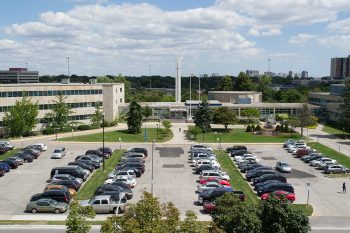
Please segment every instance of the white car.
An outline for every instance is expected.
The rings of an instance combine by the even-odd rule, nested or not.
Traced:
[[[257,157],[255,155],[251,154],[242,154],[244,155],[239,155],[234,157],[234,161],[239,161],[245,159],[243,158],[247,158],[252,157],[256,159]]]
[[[204,192],[220,187],[224,186],[216,182],[207,182],[206,184],[198,185],[197,188],[198,193]]]
[[[329,158],[324,157],[326,158],[322,158],[315,160],[311,161],[310,164],[312,166],[317,167],[319,163],[320,164],[326,162],[333,162],[335,165],[336,161],[337,160],[333,160]]]
[[[58,147],[60,148],[56,148],[53,152],[51,158],[54,159],[59,159],[63,158],[66,154],[66,151],[64,147]]]
[[[255,157],[253,156],[246,156],[248,157],[244,157],[236,161],[235,160],[236,164],[239,164],[245,162],[258,162],[261,160],[257,159],[256,155]]]
[[[14,147],[14,146],[11,142],[7,141],[0,141],[0,145],[4,145],[3,146],[12,150]]]
[[[130,169],[131,170],[122,170],[114,171],[108,174],[108,179],[112,179],[119,175],[127,176],[131,178],[136,178],[136,176],[135,171]]]
[[[326,161],[319,163],[316,165],[316,169],[322,170],[326,167],[328,166],[335,165],[336,163],[336,161],[334,160],[332,161]]]
[[[136,186],[137,182],[135,178],[132,178],[128,176],[119,175],[115,177],[114,180],[115,181],[123,182],[124,183],[128,185],[132,188]]]
[[[195,144],[191,146],[190,151],[198,149],[208,150],[209,151],[213,151],[213,149],[207,146],[199,144]]]
[[[43,143],[37,143],[33,145],[38,146],[40,146],[42,151],[46,151],[48,149],[47,145],[46,145]]]
[[[221,168],[220,164],[215,160],[205,159],[203,160],[197,160],[195,164],[192,164],[196,167],[198,167],[202,165],[211,165],[218,168]]]

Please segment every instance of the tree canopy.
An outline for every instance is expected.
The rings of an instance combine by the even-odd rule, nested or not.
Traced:
[[[242,72],[240,72],[238,76],[235,80],[234,85],[235,90],[238,91],[253,91],[255,89],[254,86],[254,85],[251,79],[246,73]]]
[[[57,128],[60,130],[67,126],[70,119],[70,116],[73,112],[70,107],[66,102],[67,97],[62,95],[60,92],[59,94],[56,98],[58,99],[53,101],[53,106],[50,112],[46,114],[45,118],[47,118],[49,122],[49,126],[54,127],[52,128]]]
[[[247,108],[242,110],[241,111],[241,115],[247,117],[249,120],[249,122],[253,122],[255,118],[256,119],[260,117],[260,113],[259,109],[255,108]]]
[[[127,118],[128,132],[132,134],[137,134],[141,133],[141,129],[143,116],[143,112],[141,107],[137,102],[133,101],[134,102],[131,102],[129,106],[129,110],[127,114]]]
[[[84,207],[79,205],[78,201],[74,200],[70,205],[69,212],[68,216],[65,223],[66,223],[67,230],[66,233],[87,233],[90,231],[91,227],[89,223],[87,222],[87,218],[91,218],[90,219],[95,217],[95,213],[92,206],[88,206]]]
[[[212,112],[210,108],[209,109],[209,105],[208,101],[204,100],[203,100],[199,107],[198,107],[196,112],[194,116],[194,122],[196,126],[197,127],[201,128],[203,133],[209,132],[211,129],[212,116]]]
[[[216,109],[215,110],[213,116],[213,123],[217,124],[221,124],[224,125],[225,129],[226,131],[227,129],[229,124],[234,124],[237,120],[236,116],[233,111],[229,109],[226,107],[221,107]]]
[[[233,89],[233,85],[232,78],[229,76],[225,76],[225,77],[221,79],[219,84],[216,89],[219,91],[232,91]]]

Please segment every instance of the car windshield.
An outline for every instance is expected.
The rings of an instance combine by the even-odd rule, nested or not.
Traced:
[[[52,199],[49,201],[50,205],[56,205],[57,203],[57,201],[56,201]]]
[[[286,167],[284,166],[289,166],[289,164],[287,163],[281,163],[281,166]]]
[[[57,149],[55,149],[53,153],[61,153],[61,150]]]

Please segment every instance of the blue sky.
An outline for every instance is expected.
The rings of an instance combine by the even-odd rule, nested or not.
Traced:
[[[82,75],[98,75],[113,74],[136,75],[149,74],[149,65],[152,66],[152,74],[175,76],[175,58],[182,59],[182,75],[210,73],[237,75],[241,70],[254,69],[263,72],[268,70],[268,59],[271,58],[271,71],[278,73],[286,73],[290,70],[299,74],[302,70],[309,71],[310,76],[320,77],[329,75],[330,57],[344,57],[350,55],[350,1],[338,0],[298,0],[282,0],[278,1],[264,0],[155,0],[151,1],[129,0],[3,0],[0,11],[0,69],[23,66],[27,63],[30,69],[39,70],[40,74],[67,74],[67,62],[66,57],[70,57],[71,73]]]

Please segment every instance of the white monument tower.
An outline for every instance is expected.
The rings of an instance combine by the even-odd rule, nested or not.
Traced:
[[[181,65],[179,59],[177,59],[176,64],[176,78],[175,82],[176,80],[175,87],[175,94],[176,102],[181,102]]]

